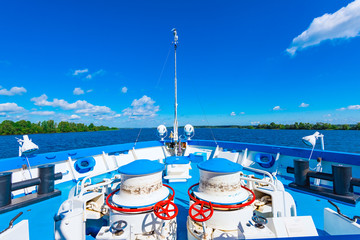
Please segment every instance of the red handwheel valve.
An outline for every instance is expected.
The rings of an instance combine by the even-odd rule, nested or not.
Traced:
[[[208,220],[212,217],[214,211],[211,202],[201,201],[199,200],[190,206],[189,211],[189,216],[195,221],[200,222],[204,222]]]
[[[178,208],[175,203],[172,202],[171,199],[167,200],[160,201],[154,205],[154,212],[157,217],[163,220],[170,220],[176,217],[178,213]],[[171,206],[173,207],[170,207]]]

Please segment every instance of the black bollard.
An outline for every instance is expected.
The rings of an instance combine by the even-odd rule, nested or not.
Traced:
[[[12,172],[4,172],[0,173],[0,207],[2,207],[10,204],[11,202],[11,188]]]
[[[49,165],[45,165],[38,167],[39,173],[39,177],[41,181],[38,188],[38,193],[39,195],[53,192],[54,190],[54,181],[55,179],[54,174],[55,176],[54,169],[54,165],[52,164],[47,164]]]
[[[334,179],[333,181],[333,185],[334,193],[340,195],[349,195],[353,192],[351,184],[352,174],[352,168],[348,166],[338,165],[332,165],[332,171]]]
[[[309,161],[300,159],[296,159],[295,161],[294,159],[294,171],[295,183],[299,186],[307,187],[311,185],[310,184],[309,178],[307,175],[307,174],[309,171]]]

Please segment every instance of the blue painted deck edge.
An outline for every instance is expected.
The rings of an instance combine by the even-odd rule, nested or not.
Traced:
[[[270,153],[275,154],[280,153],[281,155],[296,156],[299,158],[304,158],[308,159],[311,153],[311,149],[307,149],[294,147],[276,146],[272,145],[254,144],[235,142],[217,141],[217,145],[214,141],[206,140],[192,140],[188,142],[191,145],[214,147],[218,146],[229,149],[235,149],[242,150],[247,149],[251,151],[256,151]],[[331,151],[323,150],[314,150],[313,154],[311,159],[316,159],[319,157],[321,157],[323,161],[340,163],[341,164],[348,164],[353,165],[360,166],[360,154]]]
[[[77,159],[97,155],[102,154],[102,152],[108,153],[115,152],[125,151],[133,148],[135,143],[126,143],[122,144],[103,146],[90,148],[76,149],[64,151],[54,152],[35,155],[34,157],[29,157],[29,161],[31,166],[35,166],[52,163],[60,161],[65,161],[70,157],[73,159]],[[13,158],[0,159],[0,172],[13,170],[21,168],[23,164],[26,164],[26,159],[22,157],[15,157]],[[163,143],[159,141],[150,141],[146,142],[138,142],[136,145],[136,149],[151,147],[163,146]]]
[[[102,154],[102,152],[108,153],[115,152],[125,151],[133,148],[134,144],[132,143],[121,144],[104,146],[56,152],[47,153],[35,155],[34,157],[29,158],[30,165],[35,166],[67,160],[69,156],[75,159]],[[296,156],[299,158],[308,158],[310,154],[311,150],[302,148],[280,146],[245,143],[237,142],[217,141],[217,144],[214,141],[206,140],[190,140],[187,144],[201,146],[214,147],[218,144],[221,147],[229,149],[243,150],[247,148],[251,151],[265,152],[275,154],[279,153],[282,155]],[[317,159],[317,157],[322,157],[323,161],[360,166],[360,154],[330,151],[314,150],[312,157],[312,159]],[[16,157],[12,158],[0,159],[0,172],[21,168],[23,164],[26,164],[26,160],[21,157]],[[136,149],[151,147],[163,146],[165,142],[159,141],[150,141],[146,142],[138,142],[136,145]]]
[[[326,236],[320,236],[296,237],[291,237],[285,238],[283,239],[290,240],[330,240],[334,239],[338,240],[343,239],[350,239],[354,240],[356,239],[360,239],[360,235],[335,235],[337,236],[332,235],[328,235]],[[279,238],[265,238],[268,240],[279,240]]]

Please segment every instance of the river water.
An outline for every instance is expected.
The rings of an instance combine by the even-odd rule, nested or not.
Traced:
[[[125,143],[134,142],[138,137],[138,141],[150,141],[159,139],[156,133],[156,129],[122,129],[114,131],[85,132],[73,133],[33,134],[28,136],[40,147],[38,153],[54,152],[73,149],[84,148]],[[230,141],[252,143],[310,148],[302,143],[301,138],[314,133],[314,130],[276,130],[225,128],[216,128],[214,129],[204,128],[195,129],[195,135],[193,139]],[[326,150],[346,152],[360,153],[360,131],[350,130],[323,130],[325,145]],[[23,136],[10,135],[12,136],[0,136],[0,158],[14,157],[18,156],[18,144],[15,137],[21,138]],[[320,143],[315,147],[320,149]],[[182,135],[182,129],[178,132]]]

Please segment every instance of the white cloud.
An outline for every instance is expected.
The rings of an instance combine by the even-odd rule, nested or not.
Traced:
[[[88,108],[81,109],[76,111],[76,113],[82,113],[86,114],[93,113],[93,114],[98,113],[113,113],[113,112],[109,107],[103,106],[97,106],[90,104],[91,106],[86,107]]]
[[[113,120],[115,118],[117,118],[121,116],[121,114],[117,114],[113,115],[99,115],[95,116],[95,119],[100,120],[108,120],[106,121]]]
[[[256,125],[260,124],[260,121],[255,121],[250,123],[252,124],[250,125]]]
[[[115,114],[109,107],[103,106],[99,106],[91,104],[84,100],[79,100],[73,103],[69,103],[66,101],[62,99],[53,99],[53,101],[49,101],[47,100],[48,98],[46,94],[44,94],[39,97],[35,97],[30,100],[33,101],[35,105],[40,106],[44,106],[59,107],[64,110],[76,110],[76,113],[102,113]]]
[[[349,108],[348,109],[352,110],[356,110],[360,109],[360,105],[351,105],[347,107]]]
[[[34,111],[29,113],[32,115],[39,115],[44,116],[53,115],[56,113],[53,111]]]
[[[127,93],[128,89],[127,87],[123,87],[121,90],[122,93]]]
[[[283,110],[279,107],[281,106],[275,106],[273,109],[273,111]]]
[[[23,107],[19,106],[15,103],[4,103],[0,104],[0,112],[20,112],[26,110]]]
[[[23,87],[13,87],[9,90],[5,89],[0,86],[0,95],[12,96],[15,95],[22,95],[20,94],[25,93],[28,91]]]
[[[339,109],[336,109],[340,111],[349,110],[356,110],[360,109],[360,105],[350,105],[347,107],[343,107]]]
[[[140,119],[144,119],[150,117],[156,116],[156,112],[160,110],[159,106],[155,106],[155,101],[145,95],[142,98],[133,100],[131,107],[127,108],[122,111],[124,116],[129,116],[129,118]]]
[[[290,46],[286,51],[291,55],[295,55],[296,51],[312,46],[317,45],[326,40],[341,39],[346,39],[355,37],[359,36],[360,30],[360,0],[355,0],[346,6],[331,14],[327,13],[321,16],[314,19],[308,28],[308,29],[295,38],[293,40]]]
[[[241,112],[238,114],[242,114],[241,115],[245,114],[245,112]]]
[[[35,97],[31,98],[31,101],[36,102],[33,104],[40,106],[48,106],[52,105],[47,101],[48,98],[46,94],[44,94],[38,97]]]
[[[305,108],[309,106],[309,104],[305,103],[301,103],[299,106],[299,107],[304,108]]]
[[[71,115],[69,119],[71,120],[80,119],[81,117],[75,114],[74,114],[72,115]]]
[[[93,105],[84,100],[79,100],[73,103],[69,103],[66,101],[62,99],[58,99],[54,98],[52,102],[46,100],[48,99],[48,98],[46,94],[44,94],[39,97],[35,97],[30,100],[33,101],[35,105],[40,106],[44,106],[59,107],[65,110],[83,109],[88,108],[93,106]]]
[[[99,70],[93,73],[87,75],[85,78],[90,80],[91,79],[95,78],[93,77],[101,76],[105,74],[105,71],[102,69]]]
[[[84,73],[87,73],[88,71],[88,69],[81,69],[83,70],[78,69],[80,70],[75,70],[73,74],[75,76],[80,75]]]
[[[94,90],[90,89],[85,92],[89,93],[93,91]]]
[[[110,121],[123,115],[117,113],[106,106],[99,106],[91,104],[84,100],[79,100],[73,103],[70,103],[62,99],[56,99],[56,98],[51,101],[49,101],[47,96],[48,95],[44,94],[40,96],[32,98],[31,101],[33,101],[35,105],[40,106],[58,107],[64,110],[71,110],[75,112],[71,116],[64,114],[56,114],[59,118],[66,121],[71,120],[79,119],[83,117],[91,117],[91,119]],[[51,113],[53,111],[43,111],[43,116],[47,113]],[[40,111],[34,110],[32,114],[40,113]],[[147,100],[146,102],[151,104],[151,101]],[[139,110],[138,106],[136,109]],[[137,105],[139,104],[134,104]]]
[[[105,74],[105,71],[102,69],[98,70],[97,72],[93,73],[94,76],[101,75]]]
[[[79,95],[84,94],[84,90],[83,90],[80,88],[76,88],[73,90],[73,94],[75,95]]]
[[[230,115],[232,116],[236,116],[236,113],[235,112],[231,112]]]

